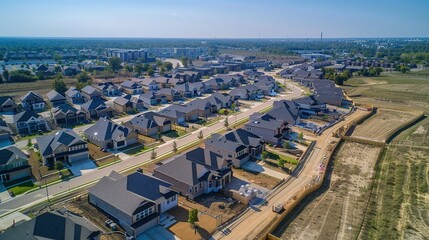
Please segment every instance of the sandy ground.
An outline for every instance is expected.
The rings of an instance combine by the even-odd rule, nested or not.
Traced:
[[[275,234],[284,239],[355,239],[358,228],[362,222],[364,214],[365,205],[369,195],[368,187],[373,175],[373,167],[377,157],[381,149],[377,147],[357,143],[345,142],[336,152],[333,160],[334,170],[328,176],[322,188],[318,191],[306,198],[302,204],[290,214],[276,231]],[[332,170],[332,166],[328,169]]]

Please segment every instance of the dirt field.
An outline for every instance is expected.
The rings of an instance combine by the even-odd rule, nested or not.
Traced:
[[[35,91],[40,94],[44,97],[46,97],[46,94],[53,89],[53,84],[54,80],[52,79],[48,79],[50,80],[40,80],[35,82],[21,83],[6,83],[1,85],[0,92],[0,96],[8,95],[14,97],[16,101],[19,101],[19,98],[23,96],[30,91]],[[72,79],[66,78],[64,79],[63,79],[67,86],[67,87],[71,86],[75,86],[76,82],[76,79]]]
[[[280,181],[279,179],[272,177],[262,173],[255,173],[243,170],[244,169],[233,169],[233,173],[235,177],[246,180],[259,185],[265,188],[269,189],[273,189]]]
[[[274,233],[284,239],[355,239],[364,216],[366,203],[369,196],[369,188],[373,173],[373,167],[380,152],[381,148],[357,143],[347,142],[342,144],[336,152],[329,168],[327,176],[322,188],[309,196],[294,210],[291,213]]]
[[[426,120],[402,133],[389,145],[380,162],[372,196],[367,214],[367,218],[363,227],[360,239],[429,239],[429,139],[429,122],[426,118]]]
[[[412,113],[399,111],[395,110],[382,109],[378,109],[376,114],[357,126],[356,127],[352,134],[353,137],[358,137],[373,140],[381,141],[385,141],[389,134],[391,130],[400,125],[410,120],[414,116]]]

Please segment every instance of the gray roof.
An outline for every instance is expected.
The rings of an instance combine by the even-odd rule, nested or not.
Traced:
[[[73,97],[78,93],[80,92],[74,87],[70,87],[65,93],[65,95],[71,97],[71,98]]]
[[[81,111],[79,111],[75,108],[72,106],[68,104],[63,104],[54,108],[53,109],[52,111],[54,115],[56,115],[60,113],[65,113],[63,114],[72,113],[77,113]]]
[[[87,143],[73,131],[71,130],[61,130],[63,131],[59,131],[55,134],[42,136],[37,138],[37,142],[39,147],[39,150],[42,155],[42,156],[51,155],[58,148],[62,146],[72,147],[71,146]]]
[[[141,128],[148,129],[160,126],[163,126],[171,123],[170,120],[169,120],[162,116],[154,112],[150,111],[137,116],[126,123],[128,123],[133,126],[137,126]]]
[[[21,112],[14,115],[13,117],[13,121],[14,123],[21,122],[25,122],[29,120],[29,119],[33,117],[35,118],[39,118],[40,116],[40,115],[36,113],[31,110],[27,110],[22,112]]]
[[[275,130],[284,124],[284,122],[283,120],[279,120],[272,116],[268,114],[264,114],[262,115],[258,113],[253,113],[249,118],[249,122],[245,125],[248,126],[252,126],[260,128]]]
[[[102,232],[98,228],[86,219],[80,216],[65,210],[47,212],[22,223],[19,223],[14,227],[8,229],[0,235],[0,240],[19,239],[59,239],[63,240],[86,239],[95,239]]]
[[[21,97],[21,101],[25,101],[27,98],[31,96],[36,97],[41,99],[41,101],[43,101],[43,97],[39,94],[35,92],[31,91],[28,92],[28,93]]]
[[[47,97],[49,100],[50,101],[57,101],[66,100],[66,98],[62,95],[56,91],[55,90],[51,90],[47,95]]]
[[[115,123],[105,118],[100,118],[97,122],[97,123],[92,126],[86,130],[85,129],[85,134],[101,140],[103,141],[108,140],[116,139],[117,140],[123,139],[128,137],[128,136],[132,131],[133,130],[129,128]]]
[[[172,193],[177,194],[170,189],[171,184],[157,178],[137,172],[127,176],[123,176],[116,172],[112,172],[109,176],[105,176],[94,186],[88,189],[89,193],[103,200],[112,206],[129,215],[134,215],[139,206],[148,202],[155,203],[159,203],[164,201],[171,196]]]
[[[11,100],[13,103],[13,101],[12,97],[8,96],[0,96],[0,106],[4,104],[6,101]]]
[[[90,95],[97,92],[97,90],[93,87],[89,85],[88,85],[83,88],[81,90],[82,93],[86,93]]]
[[[0,149],[0,154],[1,158],[0,159],[0,166],[3,165],[11,164],[12,163],[18,159],[28,160],[28,158],[25,154],[24,152],[14,146],[9,146]]]
[[[99,98],[95,98],[81,105],[81,109],[84,110],[90,111],[94,110],[98,110],[106,108],[106,104],[100,99]]]
[[[128,80],[127,80],[120,84],[121,86],[127,88],[131,88],[140,86],[137,82]],[[142,80],[142,81],[143,82],[145,79]]]

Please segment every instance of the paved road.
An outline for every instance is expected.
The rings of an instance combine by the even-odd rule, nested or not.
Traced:
[[[48,188],[51,197],[60,193],[64,193],[79,186],[98,180],[104,176],[109,175],[112,170],[121,171],[146,162],[149,162],[151,153],[148,152],[136,157],[131,157],[118,163],[105,168],[95,170],[90,173],[53,185]],[[46,200],[46,189],[41,189],[30,193],[19,196],[0,204],[0,217],[7,213],[25,208]],[[291,99],[302,95],[303,91],[300,89],[291,85],[290,87],[293,91],[285,96],[280,95],[267,101],[254,106],[235,116],[230,116],[228,120],[230,124],[245,118],[252,114],[252,113],[260,111],[272,105],[273,101],[281,99]],[[191,134],[183,138],[169,141],[159,146],[156,151],[158,156],[171,152],[173,148],[173,141],[176,141],[178,148],[185,145],[198,140],[199,131],[196,131]],[[201,128],[204,136],[208,136],[217,131],[224,128],[224,122],[223,121],[211,126]],[[79,131],[88,126],[83,126],[78,129]]]
[[[294,196],[299,191],[310,183],[314,176],[318,175],[319,170],[319,166],[322,161],[324,156],[328,153],[327,148],[332,140],[332,133],[336,131],[341,127],[354,122],[356,118],[362,116],[366,112],[359,110],[357,110],[343,121],[324,131],[322,135],[317,138],[317,143],[307,162],[305,163],[301,172],[297,177],[293,177],[288,183],[273,193],[272,197],[265,206],[262,206],[258,209],[250,210],[244,214],[235,221],[225,227],[230,229],[231,231],[227,236],[218,231],[213,237],[216,239],[254,239],[270,222],[270,220],[274,218],[276,214],[272,211],[272,207],[286,202]]]

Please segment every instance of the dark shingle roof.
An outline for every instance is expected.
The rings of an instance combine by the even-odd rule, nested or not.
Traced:
[[[89,111],[102,109],[106,108],[106,105],[101,99],[95,98],[81,105],[81,109]]]
[[[100,118],[97,122],[97,123],[92,126],[86,130],[85,129],[85,134],[92,136],[103,141],[106,140],[127,138],[128,136],[132,131],[130,128],[117,124],[105,118]]]
[[[7,146],[9,147],[1,148],[0,151],[0,166],[3,165],[9,164],[13,162],[18,158],[27,160],[29,158],[23,152],[14,146]]]
[[[51,101],[55,101],[66,100],[66,98],[62,95],[56,91],[55,90],[51,90],[47,95],[48,100]]]
[[[40,153],[44,156],[52,154],[58,147],[65,146],[69,147],[74,145],[87,143],[73,131],[71,130],[66,130],[64,131],[59,131],[56,133],[52,135],[47,135],[40,137],[37,138],[37,141],[39,148]]]
[[[28,121],[31,117],[38,118],[40,117],[40,115],[36,113],[31,110],[26,110],[28,111],[25,111],[18,113],[13,116],[13,121],[14,123]]]

